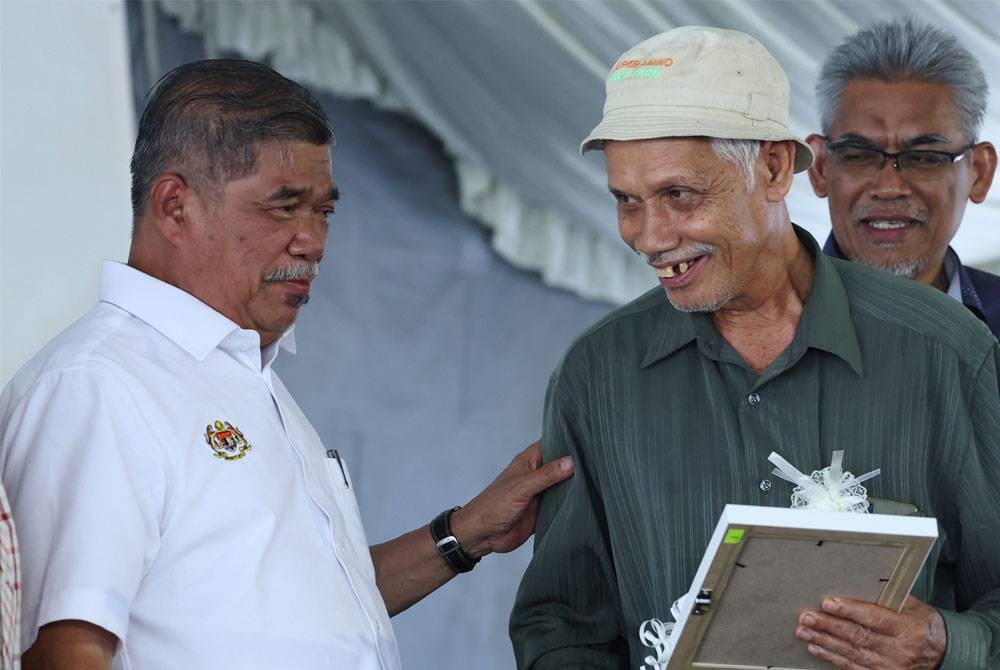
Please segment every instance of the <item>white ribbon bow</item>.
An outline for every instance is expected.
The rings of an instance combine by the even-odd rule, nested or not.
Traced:
[[[867,513],[869,509],[867,490],[861,483],[880,474],[879,468],[858,477],[842,470],[843,450],[837,450],[832,453],[831,465],[806,476],[774,451],[767,457],[776,467],[772,470],[773,474],[796,485],[791,497],[791,507],[797,509],[806,509],[822,511],[840,511],[862,513]]]
[[[656,656],[650,655],[644,659],[644,665],[640,666],[639,670],[646,670],[646,664],[650,664],[649,670],[665,670],[671,653],[670,642],[670,637],[675,624],[671,622],[663,622],[656,618],[652,618],[643,622],[639,628],[639,639],[646,646],[654,649]]]

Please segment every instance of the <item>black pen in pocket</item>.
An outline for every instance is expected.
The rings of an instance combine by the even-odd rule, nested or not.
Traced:
[[[342,475],[345,488],[349,488],[349,484],[343,462],[337,450],[335,449],[329,449],[326,453],[328,458],[336,459],[338,465]]]

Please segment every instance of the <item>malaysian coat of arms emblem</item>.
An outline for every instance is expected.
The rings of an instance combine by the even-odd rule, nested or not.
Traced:
[[[252,447],[246,440],[242,433],[228,421],[224,422],[217,420],[206,426],[205,440],[212,449],[215,457],[227,460],[237,460],[243,458]]]

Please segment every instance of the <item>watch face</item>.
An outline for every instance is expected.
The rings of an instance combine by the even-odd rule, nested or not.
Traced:
[[[460,544],[454,536],[448,536],[435,543],[440,553],[448,553],[460,548]]]

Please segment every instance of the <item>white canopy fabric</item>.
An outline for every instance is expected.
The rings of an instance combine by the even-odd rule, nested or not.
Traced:
[[[1000,140],[1000,107],[995,103],[1000,86],[1000,6],[995,2],[913,2],[662,1],[638,0],[608,2],[557,0],[410,2],[322,2],[318,0],[213,2],[161,0],[160,8],[181,20],[183,27],[203,35],[210,49],[268,61],[281,72],[314,88],[410,114],[432,131],[442,142],[456,169],[462,210],[493,231],[492,243],[497,252],[515,266],[540,272],[546,284],[573,290],[581,296],[621,303],[635,297],[650,285],[649,271],[617,238],[613,200],[607,193],[601,153],[579,156],[579,143],[599,119],[603,103],[603,82],[607,69],[626,48],[655,33],[688,23],[742,30],[756,36],[784,66],[791,84],[791,127],[801,137],[819,128],[812,90],[822,58],[847,35],[875,20],[912,15],[955,33],[983,63],[993,94],[982,138]],[[982,205],[969,207],[955,245],[964,262],[989,269],[1000,265],[1000,197],[996,192]],[[826,203],[813,195],[805,175],[799,175],[788,201],[791,217],[823,241],[829,230]]]

